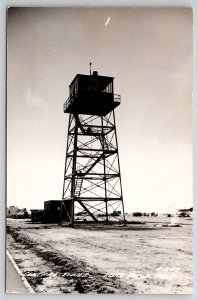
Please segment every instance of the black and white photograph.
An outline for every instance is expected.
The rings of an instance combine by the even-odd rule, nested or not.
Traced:
[[[7,12],[7,134],[6,235],[6,293],[69,294],[193,294],[193,169],[192,140],[193,53],[193,16],[191,8],[107,7],[8,7]]]

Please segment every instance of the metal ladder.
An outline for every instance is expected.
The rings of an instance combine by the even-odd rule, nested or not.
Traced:
[[[77,177],[75,187],[75,196],[78,197],[80,196],[82,186],[83,178],[81,177]]]

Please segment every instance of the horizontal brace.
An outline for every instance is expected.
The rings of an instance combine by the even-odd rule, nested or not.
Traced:
[[[97,132],[91,132],[91,130],[88,134],[88,132],[78,132],[77,135],[80,136],[100,136],[102,132],[102,129],[101,132],[95,133]],[[116,129],[114,128],[109,128],[109,130],[105,132],[103,132],[103,134],[104,136],[108,134],[114,130]],[[74,131],[72,131],[67,134],[69,135],[71,136],[72,134],[73,136],[76,135]]]
[[[98,156],[91,155],[93,156],[89,155],[76,155],[77,158],[96,158],[100,157],[100,155]],[[72,155],[67,155],[67,157],[71,158],[74,156]]]
[[[83,174],[78,174],[80,173],[76,174],[76,177],[83,177],[84,180],[103,180],[103,179],[104,175],[105,174],[90,174],[88,175],[93,175],[88,177],[81,175]],[[116,174],[110,174],[106,175],[106,180],[113,178],[120,177],[120,174],[118,173]],[[72,176],[66,176],[63,178],[68,179],[72,179]],[[98,176],[103,176],[103,177],[91,177],[95,175]]]
[[[115,128],[115,126],[104,126],[100,125],[102,126],[98,125],[93,125],[85,124],[81,123],[81,125],[84,127],[97,128],[101,129],[99,128],[108,129]]]
[[[93,133],[89,132],[91,133],[85,133],[87,132],[84,133],[80,132],[76,134],[79,136],[96,136],[97,137],[103,132],[99,133],[95,133],[91,132]],[[71,136],[72,134],[73,136],[76,135],[74,132],[70,132],[67,134]],[[110,133],[112,130],[107,131],[109,132],[103,133],[104,136]]]
[[[102,155],[100,154],[101,155],[96,156],[98,155],[76,155],[77,158],[90,158],[97,159]],[[106,153],[108,154],[104,157],[107,158],[113,154],[110,153]],[[73,158],[73,155],[69,154],[68,156],[67,154],[67,158]],[[112,153],[115,154],[117,153]],[[106,154],[105,152],[104,154]]]
[[[95,180],[98,181],[96,180],[101,181],[104,179],[101,177],[83,177],[84,180]],[[115,178],[120,176],[119,175],[118,175],[114,176],[106,178],[106,182],[107,181],[110,179],[114,178],[115,177]],[[72,177],[65,177],[65,180],[70,179],[71,181]]]
[[[117,173],[109,173],[107,174],[94,172],[94,174],[89,174],[93,176],[96,175],[109,177],[110,176],[118,176],[119,175],[120,176],[119,172]],[[83,173],[82,172],[82,174],[83,174]],[[86,178],[86,177],[85,176],[85,178]]]
[[[113,174],[105,174],[97,173],[91,174],[93,173],[89,174],[89,172],[87,175],[96,176],[101,176],[106,177],[107,181],[109,178],[115,177],[119,177],[120,175],[119,173]],[[87,179],[86,175],[83,174],[86,174],[84,173],[77,173],[75,174],[79,177],[83,177],[83,179]]]
[[[113,131],[114,129],[115,131],[115,127],[112,127],[110,130],[102,134],[106,135]]]
[[[89,158],[98,159],[96,158],[100,157],[101,153],[100,151],[99,155],[86,155],[80,154],[82,155],[77,155],[74,157],[79,158]],[[104,153],[105,157],[106,158],[110,157],[112,155],[117,154],[117,152],[112,152],[114,153]],[[66,157],[69,158],[73,158],[73,155],[71,154],[67,154]]]
[[[74,201],[122,201],[123,199],[121,197],[117,198],[110,198],[94,197],[76,197],[75,196]]]
[[[104,150],[101,148],[102,149],[97,149],[91,148],[93,149],[87,148],[77,148],[77,151],[94,151],[99,152],[110,153],[108,154],[112,153],[113,154],[118,152],[117,148],[116,150]]]

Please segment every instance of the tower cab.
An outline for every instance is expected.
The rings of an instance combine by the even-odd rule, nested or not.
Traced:
[[[71,83],[69,87],[69,97],[64,104],[64,113],[81,114],[93,115],[104,116],[117,107],[120,103],[120,95],[114,95],[113,86],[113,77],[99,76],[95,70],[92,75],[87,75],[77,74]]]

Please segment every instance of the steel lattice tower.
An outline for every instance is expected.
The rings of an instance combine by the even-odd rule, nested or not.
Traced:
[[[66,213],[69,221],[72,225],[76,222],[84,219],[86,214],[86,221],[92,221],[96,222],[103,221],[107,223],[112,221],[125,221],[124,207],[122,189],[117,137],[114,109],[120,104],[120,96],[113,93],[113,77],[99,76],[96,71],[92,74],[88,75],[83,75],[77,74],[69,87],[70,91],[70,96],[64,104],[64,113],[69,113],[69,119],[67,141],[62,199],[61,212],[61,216]]]

